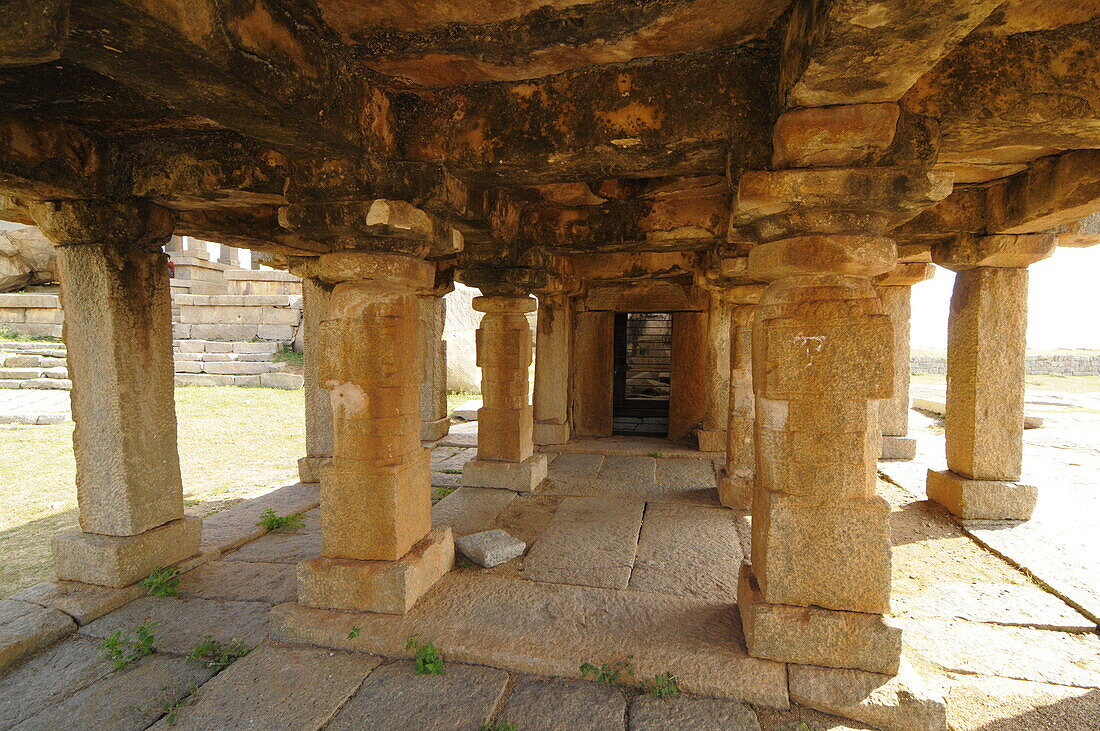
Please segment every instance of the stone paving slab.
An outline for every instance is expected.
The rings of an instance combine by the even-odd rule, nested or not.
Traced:
[[[480,728],[482,723],[491,716],[505,692],[509,678],[507,672],[485,667],[446,663],[444,675],[416,675],[412,662],[395,662],[374,670],[359,689],[326,727],[327,731],[357,731],[364,729],[383,731],[406,731],[410,729],[453,729],[457,731]]]
[[[302,527],[293,529],[283,529],[269,532],[224,557],[228,561],[248,561],[266,563],[286,563],[295,564],[320,555],[321,539],[319,510],[308,511],[304,516],[304,523]]]
[[[644,507],[642,501],[613,498],[568,497],[563,500],[549,526],[528,552],[524,565],[524,577],[535,581],[617,589],[625,589],[629,582],[637,548]]]
[[[304,513],[318,508],[320,500],[319,483],[295,483],[239,504],[203,519],[202,547],[204,551],[214,549],[229,552],[263,535],[267,530],[257,525],[263,511],[270,509],[282,516],[298,513]]]
[[[156,650],[186,655],[208,635],[223,643],[238,639],[250,647],[256,647],[268,634],[268,613],[271,605],[259,602],[219,601],[200,599],[145,597],[81,628],[80,633],[86,637],[104,638],[116,631],[121,631],[123,635],[134,636],[139,625],[149,621],[157,622],[153,630]]]
[[[952,731],[994,731],[998,730],[1043,731],[1063,731],[1069,729],[1094,729],[1100,726],[1100,693],[1088,689],[986,676],[960,676],[952,676],[947,697],[947,718]]]
[[[657,460],[650,456],[626,456],[610,455],[605,457],[594,480],[588,487],[598,490],[602,494],[616,494],[624,489],[631,493],[635,492],[644,493],[656,484],[656,472]],[[607,488],[611,488],[612,492],[607,492]]]
[[[549,484],[539,491],[545,494],[580,496],[606,496],[718,506],[714,466],[711,460],[669,458],[657,459],[648,455],[596,454],[563,452],[551,463]],[[596,474],[592,475],[592,467],[598,463]]]
[[[578,729],[622,729],[625,725],[626,701],[624,694],[618,689],[589,681],[567,680],[555,678],[521,677],[516,682],[508,699],[496,716],[497,723],[509,722],[526,731],[574,731]]]
[[[1093,632],[1097,628],[1093,622],[1070,607],[1057,597],[1031,584],[997,584],[954,582],[941,582],[933,585],[915,595],[893,597],[892,612],[900,616],[952,619],[1071,632]]]
[[[645,696],[634,698],[630,706],[630,731],[665,731],[669,729],[680,729],[696,731],[761,731],[760,722],[751,708],[737,702],[714,699],[699,699],[682,696],[662,699]]]
[[[367,676],[381,662],[379,658],[315,648],[280,647],[264,645],[239,660],[198,690],[194,704],[181,710],[172,728],[180,730],[244,728],[253,729],[318,729],[331,719]],[[170,727],[165,718],[152,728],[165,729]]]
[[[550,466],[548,472],[548,478],[556,484],[563,486],[579,483],[583,485],[595,480],[604,461],[604,456],[599,454],[575,453],[563,453],[556,455]]]
[[[648,456],[653,452],[659,452],[663,458],[680,458],[704,460],[710,460],[714,457],[713,453],[702,452],[692,447],[674,443],[666,439],[635,436],[617,435],[610,437],[587,437],[573,438],[566,444],[541,446],[541,451],[549,453],[583,453],[624,456]]]
[[[284,563],[268,563],[237,561],[217,561],[200,567],[183,575],[179,587],[179,594],[185,597],[277,603],[297,600],[296,566]]]
[[[432,506],[432,528],[450,525],[455,538],[491,529],[498,515],[516,498],[516,493],[506,490],[463,486],[459,488]]]
[[[30,655],[62,638],[76,629],[76,623],[67,615],[60,611],[26,602],[9,599],[0,600],[0,672]]]
[[[629,584],[629,589],[712,599],[716,601],[736,602],[739,569],[743,556],[734,513],[726,509],[657,502],[647,504]]]
[[[50,707],[56,705],[76,692],[109,674],[114,668],[104,657],[98,641],[78,636],[73,636],[38,654],[4,675],[0,675],[0,728],[8,729]]]
[[[437,442],[437,446],[442,447],[461,447],[468,448],[477,446],[478,421],[458,424],[451,424],[447,435]]]
[[[16,593],[9,598],[59,610],[70,616],[80,625],[84,625],[116,609],[145,594],[145,589],[136,585],[118,589],[71,581],[40,582]]]
[[[787,679],[785,665],[748,656],[736,612],[729,604],[648,593],[540,583],[499,577],[483,571],[453,571],[436,584],[406,616],[334,612],[290,604],[276,605],[271,614],[273,631],[280,639],[369,652],[394,657],[409,657],[404,641],[414,634],[437,644],[452,661],[487,665],[525,673],[577,679],[580,663],[613,663],[630,657],[639,678],[666,672],[675,674],[683,692],[734,699],[774,707],[787,708]],[[347,638],[353,627],[360,627],[357,638]]]
[[[468,462],[476,458],[477,450],[470,448],[443,447],[432,450],[432,470],[451,469],[460,469]],[[436,460],[437,453],[440,453],[440,459]]]
[[[211,678],[216,673],[202,664],[158,653],[144,659],[129,668],[112,673],[58,704],[50,706],[18,727],[19,731],[55,731],[59,729],[101,729],[113,731],[141,731],[165,715],[165,708],[170,707]]]

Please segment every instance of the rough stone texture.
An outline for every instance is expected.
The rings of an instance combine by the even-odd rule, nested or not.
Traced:
[[[895,595],[892,602],[894,613],[900,616],[957,619],[1001,625],[1084,633],[1095,632],[1096,624],[1073,609],[1055,596],[1033,584],[981,583],[956,581],[935,583],[914,596]]]
[[[698,448],[702,451],[720,452],[725,450],[727,439],[726,431],[729,418],[731,367],[731,321],[735,305],[729,302],[722,290],[713,290],[711,294],[710,308],[706,314],[705,339],[703,348],[704,394],[704,407],[700,429],[697,433]]]
[[[253,651],[201,687],[195,696],[195,703],[181,710],[172,729],[244,728],[257,729],[296,728],[318,728],[328,722],[380,662],[379,658],[314,648],[292,648],[264,646]],[[167,721],[163,720],[153,728],[169,728]]]
[[[1100,716],[1100,694],[1093,690],[1062,685],[1029,682],[989,676],[954,676],[951,681],[947,695],[947,720],[952,731],[976,731],[1001,728],[1052,731],[1063,729],[1081,729],[1093,727]]]
[[[883,675],[850,669],[825,668],[807,665],[792,664],[788,666],[790,694],[792,701],[815,709],[857,720],[887,731],[930,731],[947,728],[945,703],[942,696],[926,687],[925,681],[903,657],[899,673],[894,676]]]
[[[955,515],[965,520],[1027,520],[1033,513],[1038,497],[1038,489],[1033,486],[1014,482],[987,479],[981,480],[968,479],[949,470],[928,470],[926,489],[928,497],[947,508]]]
[[[490,568],[507,562],[522,555],[527,547],[525,543],[514,538],[505,531],[499,529],[495,529],[461,537],[456,542],[456,548],[475,563],[485,568]]]
[[[60,728],[95,728],[139,731],[148,727],[164,714],[164,708],[173,704],[214,675],[216,671],[199,663],[189,662],[184,658],[156,654],[142,660],[134,666],[114,673],[58,704],[50,707],[22,724],[20,729],[48,731]]]
[[[545,454],[537,453],[520,462],[486,460],[478,458],[467,462],[463,467],[461,482],[466,486],[504,489],[516,492],[531,492],[536,490],[547,477],[547,458]]]
[[[89,637],[104,638],[116,631],[132,636],[138,626],[147,621],[157,622],[154,632],[156,649],[185,656],[209,634],[224,644],[238,638],[250,647],[256,647],[268,632],[267,614],[271,605],[259,602],[215,601],[210,600],[144,597],[81,628],[80,634]]]
[[[629,731],[661,731],[667,729],[691,729],[695,731],[760,731],[761,727],[759,720],[751,708],[735,702],[712,699],[698,699],[681,696],[676,698],[664,699],[641,696],[631,701]]]
[[[71,580],[119,588],[130,585],[150,574],[158,567],[169,566],[190,557],[199,551],[203,521],[197,518],[183,517],[135,536],[115,536],[73,531],[56,535],[52,544],[56,574],[59,580]]]
[[[533,408],[533,441],[538,445],[567,443],[569,436],[570,366],[572,362],[573,312],[567,297],[552,294],[540,296],[537,322]]]
[[[644,509],[642,501],[613,498],[570,497],[563,500],[548,528],[530,550],[525,561],[524,577],[536,581],[618,589],[627,589],[638,545],[638,535]]]
[[[444,337],[446,341],[448,362],[447,373],[447,390],[474,393],[480,393],[481,374],[476,362],[475,334],[483,315],[472,308],[472,299],[479,294],[477,290],[456,282],[455,289],[444,297],[446,309]]]
[[[727,507],[747,510],[751,508],[753,478],[755,471],[755,398],[752,379],[752,336],[755,305],[742,303],[735,308],[730,321],[731,362],[726,453],[726,461],[717,478],[720,502]]]
[[[670,359],[670,384],[667,439],[675,442],[684,439],[703,421],[707,408],[708,376],[705,365],[705,354],[708,348],[701,348],[698,344],[707,342],[707,315],[702,312],[673,312]],[[709,401],[714,405],[714,398]]]
[[[879,419],[882,436],[904,437],[908,432],[910,366],[909,361],[910,348],[911,286],[877,286],[876,290],[883,305],[883,311],[890,318],[893,334],[893,345],[891,362],[892,380],[892,395],[888,398],[880,401]]]
[[[487,530],[492,527],[494,519],[516,498],[515,493],[509,490],[471,487],[460,487],[435,504],[432,509],[432,527],[450,526],[456,538]]]
[[[112,672],[112,666],[103,656],[99,643],[79,636],[75,636],[61,642],[30,659],[6,674],[0,675],[0,728],[9,728],[49,707],[54,706],[78,691]]]
[[[884,436],[882,439],[882,446],[879,458],[881,460],[896,461],[905,461],[914,459],[916,455],[916,441],[912,438],[893,436]]]
[[[621,728],[625,722],[626,701],[622,693],[616,688],[585,681],[520,677],[504,705],[496,715],[497,723],[510,722],[522,728],[543,731],[569,731],[582,728]]]
[[[44,284],[57,281],[57,266],[54,244],[35,227],[28,226],[0,232],[0,292],[8,292],[20,290],[28,286]]]
[[[443,297],[433,294],[419,297],[417,303],[418,310],[417,314],[424,343],[424,357],[420,391],[421,432],[420,437],[422,441],[436,441],[447,434],[449,427],[447,395],[447,359],[446,342],[444,338],[446,307]]]
[[[483,664],[524,673],[576,678],[579,662],[605,663],[623,660],[629,655],[639,678],[671,671],[677,677],[682,692],[730,698],[771,707],[788,707],[785,665],[747,656],[735,614],[728,604],[641,592],[627,592],[500,578],[481,571],[453,571],[407,615],[351,614],[324,611],[292,604],[278,605],[270,614],[277,638],[401,657],[410,655],[404,646],[407,637],[417,633],[444,648],[450,661]],[[360,627],[359,637],[351,641],[346,637],[354,626]],[[547,617],[569,618],[565,621],[547,621]]]
[[[482,406],[479,412],[478,460],[502,461],[522,463],[533,455],[532,429],[533,425],[532,408],[528,399],[528,368],[531,363],[531,330],[524,313],[534,310],[537,303],[530,297],[480,297],[473,300],[474,309],[484,313],[477,335],[477,364],[482,370]],[[486,484],[489,488],[498,485]]]
[[[264,563],[237,561],[218,561],[195,569],[182,576],[179,588],[180,596],[212,599],[271,602],[276,603],[296,600],[296,575],[294,566],[284,563]]]
[[[332,409],[328,393],[321,386],[318,379],[320,357],[319,326],[326,317],[332,288],[315,278],[302,278],[303,301],[302,329],[304,360],[305,413],[306,425],[306,459],[330,459],[333,451],[332,418]],[[320,472],[308,470],[312,463],[307,462],[308,475],[302,475],[302,482],[320,482]]]
[[[893,141],[899,116],[898,105],[890,103],[874,104],[855,104],[792,110],[780,115],[773,132],[773,148],[772,163],[777,168],[798,168],[817,166],[842,166],[865,163],[881,155]]]
[[[0,672],[27,656],[51,644],[75,630],[76,626],[72,618],[60,611],[17,600],[5,599],[0,601]]]
[[[274,490],[259,497],[234,506],[205,519],[203,523],[203,550],[218,549],[227,553],[265,534],[265,529],[257,525],[263,510],[272,509],[277,515],[288,515],[302,513],[313,510],[319,506],[319,488],[315,483],[298,483]],[[317,520],[317,512],[306,514],[306,523]],[[298,535],[279,532],[272,536]],[[319,551],[319,544],[312,554],[316,555]],[[312,537],[319,543],[319,536]]]
[[[84,625],[118,608],[143,595],[146,590],[136,585],[120,589],[68,581],[43,582],[17,592],[9,598],[59,610],[70,616],[80,625]]]
[[[334,609],[347,609],[398,614],[408,612],[422,595],[454,566],[455,550],[453,538],[449,526],[432,530],[404,556],[395,561],[360,561],[323,556],[300,563],[297,568],[299,601],[304,605]]]
[[[245,561],[267,563],[288,563],[293,564],[319,556],[321,548],[321,536],[319,530],[310,528],[311,523],[319,527],[319,517],[317,513],[306,515],[306,529],[290,531],[283,530],[272,532],[246,544],[241,548],[225,556],[225,560],[233,562],[238,561]]]
[[[739,568],[743,557],[734,515],[725,509],[656,502],[647,504],[628,588],[632,590],[658,592],[681,596],[690,596],[732,603],[736,601]]]
[[[412,662],[396,662],[374,670],[363,684],[326,728],[335,731],[349,731],[363,729],[385,729],[452,728],[456,729],[477,728],[488,718],[503,696],[508,682],[508,673],[492,668],[446,663],[444,676],[417,676]]]

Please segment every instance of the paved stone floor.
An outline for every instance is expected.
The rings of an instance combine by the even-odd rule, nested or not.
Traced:
[[[0,424],[56,424],[71,419],[69,392],[60,390],[32,389],[0,389]]]
[[[305,610],[295,606],[295,563],[320,551],[316,485],[293,485],[206,519],[202,564],[185,574],[175,598],[146,597],[132,591],[91,592],[78,586],[39,585],[0,603],[0,614],[53,607],[76,631],[0,675],[0,728],[264,728],[477,729],[487,720],[527,729],[919,729],[1039,729],[1100,727],[1100,645],[1094,623],[972,538],[946,514],[906,487],[882,481],[879,490],[891,502],[895,549],[893,619],[905,628],[906,658],[898,680],[872,674],[766,662],[745,654],[734,602],[737,567],[747,548],[747,518],[716,506],[712,460],[631,454],[620,445],[601,455],[569,451],[551,455],[550,480],[536,495],[460,487],[436,504],[432,518],[460,535],[492,527],[507,530],[531,546],[524,556],[490,571],[462,562],[405,617]],[[113,670],[98,645],[113,631],[128,635],[153,620],[156,652],[127,669]],[[253,652],[219,672],[184,657],[206,638],[243,641]],[[439,645],[446,659],[444,676],[415,675],[404,643],[412,635]],[[433,482],[446,489],[474,450],[442,446],[433,451]],[[631,664],[620,688],[577,679],[582,662]],[[665,671],[677,675],[683,696],[656,700],[629,687]],[[267,533],[254,524],[268,506],[280,514],[305,511],[303,528]],[[293,644],[276,641],[291,634],[308,641]]]

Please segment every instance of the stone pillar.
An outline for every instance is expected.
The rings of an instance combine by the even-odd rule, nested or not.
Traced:
[[[570,437],[569,414],[571,364],[572,360],[573,312],[567,296],[555,293],[539,296],[536,339],[534,393],[534,415],[533,442],[539,445],[566,444]]]
[[[730,376],[725,466],[719,470],[717,482],[720,502],[727,507],[739,510],[751,510],[755,465],[755,400],[752,377],[752,334],[756,305],[765,288],[761,285],[741,285],[732,288],[728,296],[734,304],[730,322]]]
[[[698,450],[706,452],[721,452],[726,449],[731,364],[730,334],[730,321],[734,306],[720,289],[711,289],[706,322],[706,341],[703,345],[704,351],[704,372],[705,382],[704,407],[701,428],[696,431]]]
[[[483,296],[473,299],[473,308],[485,314],[476,333],[477,362],[482,371],[482,390],[483,406],[478,413],[478,457],[463,467],[462,485],[502,488],[518,491],[532,491],[546,478],[547,456],[534,453],[532,408],[528,399],[532,343],[530,329],[525,313],[533,311],[536,305],[534,298],[522,296]]]
[[[194,237],[185,236],[181,237],[183,249],[183,253],[196,259],[209,260],[209,251],[204,241],[197,240]]]
[[[450,528],[431,530],[429,454],[420,443],[419,390],[423,342],[418,331],[417,293],[432,286],[435,268],[424,260],[397,254],[345,252],[323,255],[305,267],[308,273],[334,285],[327,314],[320,327],[320,385],[329,391],[332,411],[333,461],[321,474],[321,557],[298,564],[299,603],[324,608],[403,613],[454,564],[454,547]]]
[[[931,278],[934,274],[934,265],[924,263],[902,263],[894,270],[875,279],[876,289],[886,314],[890,317],[894,334],[894,343],[892,367],[893,377],[893,396],[880,402],[880,425],[883,438],[880,460],[911,460],[915,456],[916,440],[907,437],[908,429],[910,370],[910,349],[911,289],[914,284]]]
[[[239,250],[233,247],[223,244],[219,244],[219,251],[218,262],[233,267],[239,267]]]
[[[164,246],[164,251],[167,253],[179,253],[183,251],[183,244],[182,237],[174,235],[169,238],[169,239]]]
[[[418,318],[424,343],[425,354],[422,373],[420,391],[421,430],[420,437],[423,442],[436,442],[449,433],[449,423],[447,397],[447,356],[444,335],[446,307],[443,295],[453,287],[448,287],[444,290],[418,296]]]
[[[201,520],[184,517],[182,487],[177,449],[170,288],[166,255],[160,248],[171,236],[172,222],[166,211],[138,202],[65,201],[31,205],[32,214],[45,234],[57,245],[62,295],[66,314],[63,335],[68,353],[73,419],[80,530],[57,535],[52,544],[58,579],[117,587],[128,586],[162,566],[170,566],[199,552]]]
[[[947,471],[929,471],[926,488],[929,498],[947,507],[952,513],[963,519],[1029,519],[1038,497],[1034,486],[1019,484],[1022,468],[1027,290],[1027,265],[1050,255],[1055,244],[1052,234],[967,238],[936,248],[934,261],[957,271],[949,315],[946,434]]]
[[[322,469],[331,463],[333,451],[332,411],[329,393],[320,385],[319,374],[320,348],[319,327],[327,315],[332,291],[332,286],[314,277],[304,277],[302,281],[304,377],[306,433],[306,456],[298,460],[300,481],[308,483],[319,482]]]

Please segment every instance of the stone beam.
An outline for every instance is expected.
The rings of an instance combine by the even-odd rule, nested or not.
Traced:
[[[31,65],[57,60],[66,34],[69,0],[0,0],[0,14],[5,18],[4,29],[0,34],[0,67]]]
[[[937,2],[914,3],[903,0],[884,0],[870,4],[864,0],[797,0],[794,4],[784,38],[780,77],[780,95],[785,107],[811,107],[872,102],[896,101],[917,81],[996,8],[1003,0],[941,0]]]
[[[762,167],[767,160],[774,99],[771,89],[775,63],[768,50],[752,47],[722,53],[679,56],[633,64],[592,67],[531,81],[482,84],[398,97],[394,105],[401,132],[400,149],[405,159],[440,163],[472,185],[524,185],[625,176],[638,177],[725,172],[727,150],[735,167]]]
[[[330,251],[330,247],[301,234],[282,227],[279,223],[279,209],[274,206],[258,206],[250,208],[232,208],[188,209],[177,212],[175,233],[255,251],[262,251],[291,256],[314,255]]]
[[[109,146],[71,125],[59,122],[42,122],[0,113],[0,194],[37,199],[55,199],[105,197],[118,191],[117,168],[114,164],[113,152]]]

